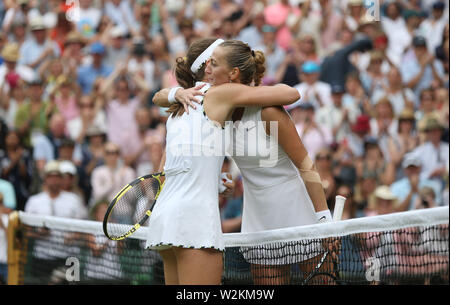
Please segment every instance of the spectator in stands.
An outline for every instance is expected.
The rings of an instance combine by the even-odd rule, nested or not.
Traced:
[[[435,51],[436,58],[442,62],[446,76],[444,80],[444,82],[448,88],[449,60],[449,23],[447,23],[444,29],[442,41],[441,45],[438,46]]]
[[[427,40],[427,47],[429,53],[434,54],[436,48],[442,44],[443,33],[445,28],[449,21],[448,16],[444,15],[445,3],[442,1],[435,1],[432,6],[432,11],[428,18],[421,23],[420,27],[420,31]]]
[[[70,138],[79,144],[83,144],[84,142],[87,130],[92,126],[97,126],[103,130],[107,130],[106,121],[106,116],[103,109],[98,109],[93,98],[88,95],[83,95],[79,100],[77,105],[79,113],[79,116],[67,122],[66,127]]]
[[[28,150],[22,146],[19,133],[13,130],[6,135],[6,145],[5,150],[0,150],[0,177],[3,179],[8,181],[13,184],[16,196],[17,203],[16,208],[18,210],[24,210],[25,203],[30,195],[30,190],[33,168],[31,156]]]
[[[322,107],[316,112],[316,121],[321,126],[327,126],[332,132],[334,141],[339,142],[350,132],[351,125],[356,122],[356,118],[360,113],[359,109],[353,104],[343,105],[343,97],[345,93],[345,89],[342,85],[336,84],[331,87],[332,98],[333,104]]]
[[[135,114],[138,108],[146,103],[149,92],[149,88],[142,77],[137,74],[128,73],[127,67],[124,63],[114,71],[105,81],[102,85],[101,91],[103,94],[106,102],[105,109],[107,118],[108,132],[108,140],[118,144],[124,156],[128,155],[134,149],[139,146],[139,142],[138,125],[135,118]],[[136,86],[133,91],[132,86]]]
[[[155,64],[148,55],[147,51],[143,42],[139,40],[139,41],[133,43],[131,57],[128,63],[128,69],[129,73],[134,74],[139,74],[142,79],[145,80],[146,85],[149,86],[149,91],[151,92],[155,90],[154,86]]]
[[[131,34],[135,32],[137,27],[135,19],[133,12],[133,8],[131,3],[127,0],[108,0],[104,5],[104,13],[113,23],[122,28],[123,31],[128,34]]]
[[[307,102],[303,102],[299,105],[291,110],[292,116],[298,132],[311,158],[315,158],[316,153],[321,149],[331,144],[332,140],[332,136],[331,131],[324,126],[320,126],[316,123],[315,118],[315,109],[312,103]]]
[[[20,55],[19,64],[27,65],[34,70],[37,71],[42,63],[49,58],[56,58],[60,56],[61,52],[60,48],[56,42],[48,38],[47,29],[42,18],[37,16],[35,18],[31,19],[29,25],[33,35],[33,37],[26,40],[23,44],[20,49]]]
[[[62,217],[85,219],[87,218],[87,211],[85,207],[78,196],[72,193],[62,190],[62,179],[60,165],[59,161],[52,161],[47,163],[44,170],[44,184],[43,191],[29,198],[25,206],[25,211],[29,213]]]
[[[444,79],[444,70],[441,62],[437,61],[434,57],[435,56],[427,51],[427,43],[425,38],[421,36],[415,36],[412,43],[413,47],[404,54],[400,68],[402,74],[402,78],[407,87],[413,90],[416,95],[420,95],[421,91],[434,85],[443,83]]]
[[[78,186],[78,175],[77,168],[74,163],[69,161],[65,160],[60,162],[60,169],[62,177],[62,187],[61,187],[63,191],[70,192],[78,196],[81,202],[87,203],[87,201],[82,190]]]
[[[6,84],[0,85],[0,116],[4,121],[8,129],[15,129],[15,120],[18,109],[25,103],[26,95],[26,87],[23,80],[18,80],[14,87],[10,87],[8,92],[6,92],[5,85]]]
[[[414,109],[418,107],[418,102],[414,93],[411,89],[405,87],[402,81],[400,72],[396,67],[392,67],[386,77],[386,83],[382,83],[382,87],[374,91],[372,99],[372,103],[376,105],[381,98],[386,97],[391,101],[394,111],[395,116],[400,115],[405,108],[409,108]]]
[[[383,153],[385,161],[391,161],[388,148],[388,143],[396,133],[398,128],[398,122],[395,117],[393,107],[391,102],[386,96],[378,101],[374,108],[374,113],[372,118],[370,121],[371,132],[371,136],[377,139],[381,150]]]
[[[15,210],[17,205],[16,202],[16,197],[14,187],[9,181],[2,179],[0,179],[0,196],[2,196],[2,200],[1,200],[4,207],[9,208],[7,209]]]
[[[301,72],[299,76],[301,83],[294,87],[300,92],[303,101],[307,101],[313,105],[315,109],[319,109],[320,107],[332,105],[331,90],[331,86],[327,83],[319,81],[320,69],[320,65],[315,62],[311,61],[306,61],[301,67]]]
[[[403,211],[407,209],[407,207],[398,204],[398,198],[391,192],[389,187],[385,185],[381,185],[374,190],[373,196],[369,202],[368,212],[365,214],[368,216],[384,215],[396,212]]]
[[[254,48],[260,50],[265,54],[267,66],[265,76],[263,82],[266,84],[273,84],[276,80],[279,73],[280,66],[284,60],[286,55],[284,50],[280,47],[276,41],[276,28],[267,24],[262,27],[263,37],[262,44]]]
[[[52,94],[50,96],[51,102],[55,104],[57,110],[63,117],[65,122],[73,119],[79,116],[77,105],[77,99],[78,91],[77,93],[76,83],[71,79],[67,77],[63,77],[56,85],[53,90]]]
[[[136,110],[135,115],[135,120],[137,124],[138,132],[138,141],[136,141],[136,145],[133,147],[129,147],[123,154],[125,163],[129,166],[136,168],[144,163],[149,162],[149,158],[150,154],[149,151],[152,144],[154,140],[152,137],[154,133],[150,128],[150,112],[147,108],[141,107]]]
[[[420,100],[420,104],[417,112],[416,113],[416,117],[418,121],[418,130],[423,129],[426,122],[428,118],[436,115],[437,104],[435,100],[434,90],[430,88],[429,88],[422,90],[419,96]]]
[[[443,188],[444,184],[444,179],[446,172],[446,167],[449,163],[449,144],[441,141],[443,130],[443,126],[434,116],[427,119],[424,129],[426,133],[427,141],[418,147],[412,152],[421,159],[422,163],[421,178],[431,179],[440,183]]]
[[[365,139],[364,146],[364,153],[363,158],[356,160],[355,165],[357,172],[358,179],[364,176],[373,176],[377,177],[377,185],[390,185],[395,179],[395,168],[393,162],[387,162],[384,157],[378,142],[376,138],[369,137]]]
[[[105,54],[106,50],[103,44],[99,42],[94,42],[90,47],[90,53],[92,57],[92,63],[84,65],[79,68],[77,72],[78,76],[78,83],[81,87],[83,94],[87,94],[91,93],[93,84],[98,77],[107,78],[112,72],[114,68],[105,64],[104,59]]]
[[[419,196],[417,196],[415,201],[414,204],[414,209],[434,208],[438,206],[438,203],[434,200],[436,200],[436,194],[434,189],[430,187],[424,186],[426,187],[422,187],[419,191]]]
[[[384,58],[384,54],[379,51],[372,51],[370,54],[370,60],[367,69],[361,72],[361,81],[364,89],[371,97],[374,92],[383,88],[387,86],[385,74],[382,69],[382,66]]]
[[[56,110],[52,103],[47,102],[42,99],[43,87],[43,82],[38,79],[29,83],[28,94],[28,99],[17,111],[15,121],[15,126],[19,132],[20,135],[24,140],[25,145],[30,146],[32,142],[32,135],[39,133],[43,134],[47,133],[49,125],[49,119]]]
[[[86,135],[85,142],[82,146],[82,157],[81,164],[79,168],[79,185],[88,200],[91,198],[92,189],[91,180],[91,176],[94,169],[105,164],[105,150],[106,134],[106,130],[94,124],[89,127],[86,131]]]
[[[403,169],[406,177],[405,177],[394,182],[391,186],[391,190],[399,200],[400,203],[410,210],[415,208],[415,202],[420,190],[424,187],[431,187],[437,195],[442,193],[442,186],[437,182],[420,176],[421,169],[423,164],[420,158],[412,153],[410,153],[405,155],[402,164]],[[439,204],[442,199],[440,198],[435,198]]]
[[[248,44],[250,47],[255,48],[261,45],[263,40],[263,32],[262,30],[264,25],[265,25],[264,8],[263,4],[260,2],[256,2],[252,10],[250,20],[250,26],[246,27],[241,31],[236,39],[240,40]]]
[[[124,186],[135,178],[135,171],[131,168],[125,165],[123,165],[119,162],[120,156],[120,150],[119,146],[110,142],[105,144],[105,164],[96,168],[92,171],[91,182],[93,193],[92,198],[94,202],[104,198],[111,201],[113,198]]]
[[[8,246],[7,237],[8,219],[8,215],[14,210],[4,205],[4,196],[0,189],[0,285],[6,285],[8,282],[8,265],[7,254]]]
[[[96,32],[96,30],[99,26],[101,20],[102,12],[98,8],[94,6],[93,0],[79,0],[79,15],[80,19],[76,21],[76,27],[80,34],[88,38],[92,37]]]
[[[130,51],[125,39],[126,35],[126,30],[122,27],[118,25],[112,28],[109,32],[109,38],[106,47],[106,55],[104,61],[107,66],[113,67],[116,63],[121,62],[126,62],[130,55]]]
[[[344,159],[360,158],[364,155],[364,147],[365,137],[369,136],[371,127],[370,122],[370,115],[362,114],[358,116],[356,122],[352,126],[352,132],[345,137],[340,144],[342,151],[345,154]]]
[[[16,86],[20,79],[26,82],[33,80],[36,76],[35,72],[31,68],[27,66],[22,64],[18,64],[20,57],[20,46],[16,43],[6,43],[1,50],[1,57],[4,63],[0,67],[0,87],[3,85],[10,90]]]
[[[418,135],[416,129],[416,121],[413,110],[410,108],[406,108],[402,112],[398,118],[398,128],[397,132],[388,139],[387,147],[390,159],[395,164],[396,170],[396,178],[397,180],[403,177],[403,170],[401,164],[403,159],[405,155],[413,150],[418,146],[419,142]]]

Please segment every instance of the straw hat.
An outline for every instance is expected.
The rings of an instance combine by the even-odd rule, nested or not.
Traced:
[[[82,45],[83,46],[86,44],[84,39],[82,35],[77,31],[71,31],[67,36],[64,44],[66,45],[78,43]]]
[[[400,114],[398,118],[400,120],[410,120],[415,121],[415,116],[414,112],[411,108],[405,107],[401,113]]]
[[[397,200],[397,197],[393,194],[388,186],[384,185],[377,187],[374,193],[375,198],[379,198],[380,199],[394,201],[392,200]]]
[[[19,49],[19,45],[16,43],[7,43],[3,48],[1,54],[2,58],[6,61],[13,62],[17,62],[20,56]]]
[[[52,175],[61,175],[60,164],[58,161],[51,161],[45,164],[44,171],[45,176]]]
[[[438,130],[436,129],[443,130],[444,128],[444,127],[441,123],[436,117],[432,116],[427,118],[426,118],[425,122],[422,127],[422,131],[426,131],[425,132],[433,130]]]

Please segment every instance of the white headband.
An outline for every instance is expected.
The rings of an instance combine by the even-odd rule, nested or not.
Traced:
[[[190,68],[193,73],[197,73],[200,68],[212,55],[214,51],[217,46],[224,42],[224,40],[222,39],[217,39],[216,41],[209,46],[206,50],[201,53],[199,57],[198,56]]]

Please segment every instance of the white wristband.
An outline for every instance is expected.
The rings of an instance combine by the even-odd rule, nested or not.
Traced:
[[[173,89],[172,87],[168,95],[168,100],[170,104],[175,103],[177,102],[175,98],[175,96],[176,92],[180,89],[182,89],[182,87],[174,87]]]
[[[318,224],[319,223],[331,222],[332,220],[332,216],[330,210],[322,210],[324,211],[317,212],[315,213]]]

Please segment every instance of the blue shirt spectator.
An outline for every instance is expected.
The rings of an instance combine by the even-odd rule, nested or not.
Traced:
[[[440,61],[434,59],[433,55],[427,52],[427,46],[425,38],[417,35],[413,40],[413,48],[408,51],[403,58],[400,69],[401,69],[402,78],[405,85],[413,90],[416,95],[419,96],[421,91],[431,86],[435,80],[442,82],[444,78],[444,69]]]
[[[61,54],[61,50],[56,42],[47,38],[47,30],[43,21],[41,18],[36,18],[30,21],[30,28],[32,32],[33,37],[25,41],[22,45],[20,49],[20,58],[18,63],[21,65],[26,65],[32,68],[37,71],[41,65],[46,59],[53,58],[58,58]]]
[[[414,154],[411,153],[406,155],[402,163],[402,166],[407,176],[395,182],[391,186],[391,190],[393,194],[397,197],[400,203],[405,203],[405,207],[406,205],[405,200],[409,199],[408,210],[414,209],[414,203],[418,195],[420,189],[424,187],[429,187],[433,189],[435,193],[436,197],[435,201],[440,205],[442,204],[442,191],[440,183],[426,178],[422,176],[420,178],[420,173],[422,165],[422,161]]]
[[[112,72],[113,68],[103,63],[103,59],[106,51],[105,47],[99,42],[96,42],[91,45],[90,50],[91,55],[93,60],[91,64],[83,66],[78,69],[78,83],[81,87],[83,94],[89,94],[95,81],[99,77],[107,78]]]
[[[15,194],[14,187],[11,183],[6,180],[0,179],[0,193],[4,194],[3,195],[3,198],[4,206],[11,209],[15,209],[16,207],[16,198]]]

